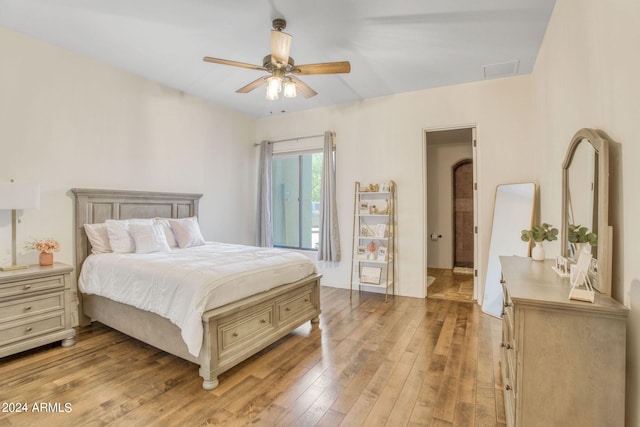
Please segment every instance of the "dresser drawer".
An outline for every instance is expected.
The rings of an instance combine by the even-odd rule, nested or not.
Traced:
[[[64,309],[64,291],[57,292],[17,299],[0,303],[0,324],[13,321],[22,318],[36,315],[48,312]]]
[[[64,289],[65,284],[64,280],[64,276],[61,275],[57,276],[51,276],[13,282],[0,285],[0,298],[16,296],[23,296],[27,294],[42,291],[60,289]]]
[[[60,311],[53,313],[25,318],[19,321],[6,323],[0,325],[0,342],[4,345],[36,336],[51,333],[65,328],[65,324],[64,311]]]
[[[229,319],[221,322],[218,328],[218,333],[220,337],[221,348],[219,350],[221,354],[239,345],[243,345],[260,336],[264,333],[269,331],[274,327],[273,322],[273,305],[268,305],[261,308],[241,317]]]
[[[308,288],[302,292],[286,300],[280,301],[277,303],[278,317],[279,322],[281,322],[293,319],[303,313],[314,310],[314,306],[312,296],[312,289]]]

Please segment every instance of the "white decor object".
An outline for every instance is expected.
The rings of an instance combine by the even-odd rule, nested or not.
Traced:
[[[545,258],[545,251],[542,242],[533,242],[535,243],[533,249],[532,247],[531,255],[533,260],[538,261],[543,261]]]

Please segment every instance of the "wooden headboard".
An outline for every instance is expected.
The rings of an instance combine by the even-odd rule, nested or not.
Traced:
[[[75,224],[76,244],[76,274],[78,274],[84,260],[90,252],[90,246],[84,228],[84,224],[101,223],[108,219],[152,218],[156,217],[171,218],[184,218],[198,215],[199,200],[203,194],[134,191],[75,188],[71,190],[75,196],[76,202]]]

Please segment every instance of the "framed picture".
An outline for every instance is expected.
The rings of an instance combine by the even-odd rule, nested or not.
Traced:
[[[379,191],[382,192],[390,192],[390,183],[388,182],[383,182],[379,184]]]
[[[365,224],[361,224],[360,227],[360,236],[363,237],[373,237],[374,233],[374,232],[370,226]]]
[[[370,214],[369,200],[361,200],[359,203],[359,214],[362,215],[366,215]]]
[[[362,245],[357,247],[357,251],[356,256],[357,259],[367,259],[367,247]]]
[[[387,253],[387,248],[383,246],[381,246],[378,248],[377,257],[377,261],[382,261],[382,262],[386,261]]]
[[[361,268],[360,281],[363,283],[374,284],[378,285],[380,282],[381,273],[382,269],[378,267],[369,267],[365,266]]]
[[[385,223],[381,224],[376,224],[374,231],[374,236],[377,237],[386,237],[387,228],[387,224],[383,224]]]

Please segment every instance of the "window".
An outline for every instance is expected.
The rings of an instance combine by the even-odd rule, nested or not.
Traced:
[[[323,155],[322,150],[314,150],[301,152],[274,154],[272,161],[272,233],[274,246],[310,250],[317,250],[319,238],[319,216]]]

